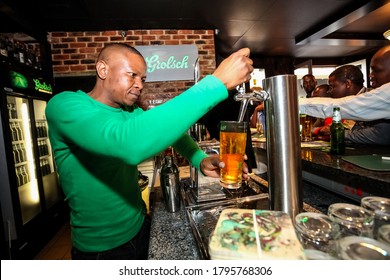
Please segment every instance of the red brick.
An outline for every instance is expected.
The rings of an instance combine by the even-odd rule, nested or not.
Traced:
[[[100,36],[98,37],[94,37],[94,41],[99,42],[105,42],[109,41],[109,38],[108,37],[104,37]]]
[[[117,31],[103,31],[101,34],[101,36],[108,36],[117,35]]]
[[[86,70],[86,66],[84,65],[77,65],[75,66],[71,66],[71,71],[82,71]]]

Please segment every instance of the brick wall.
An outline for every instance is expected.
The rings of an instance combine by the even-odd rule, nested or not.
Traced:
[[[117,30],[119,31],[83,32],[55,32],[49,33],[52,54],[53,72],[55,78],[66,77],[95,76],[95,59],[100,50],[106,43],[115,42],[124,42],[134,46],[149,45],[164,45],[197,44],[199,56],[200,73],[201,77],[212,73],[216,66],[214,39],[214,35],[213,30],[131,30],[125,31]],[[146,83],[139,105],[146,109],[151,102],[162,103],[181,93],[188,88],[193,85],[193,81],[171,81],[169,82],[154,82]]]

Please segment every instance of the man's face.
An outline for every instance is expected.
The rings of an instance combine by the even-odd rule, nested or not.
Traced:
[[[113,107],[119,107],[123,105],[131,106],[137,101],[141,93],[146,77],[146,65],[144,59],[137,54],[129,52],[119,53],[112,56],[106,64],[108,65],[106,78],[104,82],[104,86],[107,98]]]
[[[334,98],[341,98],[347,96],[346,91],[347,93],[346,83],[341,82],[336,80],[335,77],[336,76],[330,76],[328,80],[329,88],[329,92],[331,97]]]
[[[387,53],[383,54],[377,54],[372,58],[370,66],[371,70],[369,77],[370,77],[371,84],[372,88],[376,88],[381,86],[386,83],[390,82],[390,53]]]
[[[315,88],[317,83],[316,82],[314,78],[312,77],[304,77],[303,80],[303,87],[306,93],[311,93],[314,89]]]

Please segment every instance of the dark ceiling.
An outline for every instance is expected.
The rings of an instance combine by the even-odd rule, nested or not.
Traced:
[[[33,33],[40,33],[50,31],[81,31],[147,29],[212,29],[216,31],[216,40],[217,52],[222,55],[230,53],[242,47],[249,47],[254,55],[265,56],[290,56],[301,58],[358,56],[369,53],[390,42],[383,37],[383,32],[390,29],[390,0],[375,0],[369,1],[351,0],[190,0],[55,0],[0,0],[0,32],[10,32],[29,30]]]

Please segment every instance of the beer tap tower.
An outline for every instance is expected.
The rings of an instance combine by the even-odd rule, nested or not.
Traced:
[[[293,218],[303,210],[302,186],[301,151],[300,144],[299,131],[297,83],[297,79],[295,75],[280,75],[268,78],[263,81],[263,90],[250,93],[245,93],[245,88],[241,85],[235,98],[236,101],[241,101],[241,108],[238,120],[242,122],[249,100],[265,101],[267,149],[268,173],[269,197],[270,209],[287,212]]]

